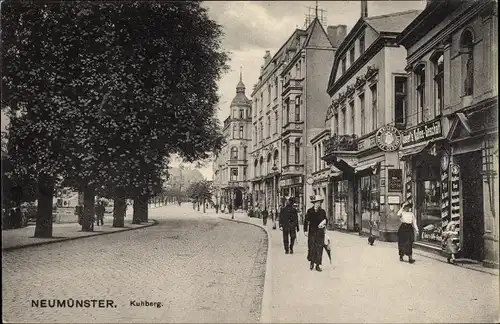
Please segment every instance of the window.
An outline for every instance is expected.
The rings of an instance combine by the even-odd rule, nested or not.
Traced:
[[[355,134],[355,110],[354,101],[352,101],[349,103],[349,107],[351,116],[350,126],[351,130],[351,134]]]
[[[272,116],[268,115],[267,120],[268,134],[267,134],[269,138],[271,135],[271,117]]]
[[[301,107],[301,99],[300,97],[296,97],[295,100],[295,121],[300,121]]]
[[[342,60],[342,73],[343,75],[346,71],[346,60],[345,56]]]
[[[252,111],[252,107],[250,106],[248,111],[247,109],[247,118],[251,118]]]
[[[360,56],[365,50],[365,35],[361,35],[359,39],[359,48]]]
[[[416,86],[417,96],[417,109],[418,109],[417,113],[419,120],[419,122],[424,121],[426,120],[425,113],[425,65],[422,64],[417,67],[415,71],[416,80],[417,88]]]
[[[462,72],[464,88],[464,95],[468,96],[473,94],[474,76],[474,59],[473,55],[474,41],[474,37],[471,30],[467,30],[461,35],[460,46],[460,52],[462,55]]]
[[[315,145],[314,150],[314,171],[318,171],[318,149]]]
[[[231,149],[231,159],[236,160],[238,159],[238,148],[234,147],[232,148]]]
[[[295,164],[300,164],[300,139],[296,139],[295,142]]]
[[[377,94],[377,85],[375,84],[370,87],[371,92],[372,106],[372,130],[373,130],[377,129],[378,125],[378,119]]]
[[[444,90],[444,57],[441,51],[434,59],[434,81],[435,111],[435,115],[437,116],[441,115],[444,108],[443,92]]]
[[[402,76],[395,76],[395,100],[394,98],[395,105],[395,124],[404,124],[406,116],[406,97],[407,78]]]
[[[238,181],[238,169],[236,168],[231,168],[231,181]]]
[[[263,92],[261,92],[260,97],[260,109],[262,112],[263,106]]]
[[[275,100],[278,96],[278,77],[276,77],[274,81],[275,97],[274,95]]]
[[[286,157],[285,162],[286,160],[286,165],[289,165],[290,148],[290,144],[288,140],[285,144],[286,153]]]
[[[289,120],[290,108],[290,102],[288,98],[285,103],[286,115],[285,123],[288,124]]]
[[[350,64],[351,66],[354,63],[355,59],[355,50],[354,46],[349,50]]]
[[[239,138],[242,139],[244,138],[244,126],[240,126],[239,129]]]
[[[339,135],[340,135],[340,131],[339,129],[340,125],[339,118],[339,114],[335,114],[334,119],[335,129],[335,133]]]
[[[254,173],[256,177],[259,176],[258,160],[255,160],[254,165]]]
[[[240,109],[239,113],[240,111],[240,116],[239,117],[240,119],[244,119],[244,110]]]
[[[261,121],[260,124],[260,140],[262,141],[264,139],[264,135],[263,131],[264,131],[263,123]]]
[[[321,170],[323,168],[322,163],[321,157],[322,155],[322,146],[320,142],[318,145],[318,154],[317,159],[318,169]]]
[[[275,135],[278,131],[279,127],[279,119],[278,112],[277,110],[274,112],[275,116]]]
[[[254,128],[254,144],[257,144],[258,140],[258,134],[257,125],[255,125]]]
[[[246,180],[247,178],[247,167],[244,167],[243,170],[243,180]]]
[[[347,134],[346,129],[346,108],[345,106],[341,108],[342,127],[342,133],[343,135]]]
[[[271,102],[271,91],[272,91],[271,87],[271,83],[269,83],[268,86],[268,104],[272,103]]]
[[[243,159],[246,160],[247,154],[247,147],[245,147],[247,146],[243,147]]]
[[[233,132],[232,136],[234,140],[235,139],[237,138],[237,126],[235,125],[233,125]]]
[[[360,131],[362,136],[366,134],[366,128],[365,115],[366,117],[365,110],[365,98],[364,94],[360,94],[359,96],[360,104],[360,123],[361,129]]]

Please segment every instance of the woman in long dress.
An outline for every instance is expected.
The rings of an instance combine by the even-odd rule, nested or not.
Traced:
[[[412,248],[415,237],[418,233],[418,228],[416,218],[413,212],[411,212],[412,204],[405,202],[397,214],[400,218],[401,224],[398,230],[398,246],[400,261],[403,261],[403,258],[406,254],[409,258],[409,263],[414,263],[415,261],[412,257]]]
[[[459,233],[459,222],[453,220],[448,223],[444,232],[442,233],[444,244],[449,255],[448,255],[447,259],[448,263],[452,263],[455,264],[455,254],[458,253],[459,247],[458,249]]]
[[[305,235],[308,235],[308,253],[307,258],[310,263],[310,270],[313,270],[315,264],[316,266],[316,270],[320,272],[322,271],[321,267],[325,233],[325,229],[327,222],[326,212],[320,207],[323,200],[321,196],[317,195],[310,201],[315,205],[307,211],[304,221],[304,231]]]

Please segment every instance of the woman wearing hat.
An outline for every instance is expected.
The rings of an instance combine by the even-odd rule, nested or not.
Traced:
[[[408,202],[405,202],[400,209],[397,214],[400,218],[401,224],[398,230],[398,246],[400,261],[403,261],[403,258],[406,254],[409,258],[409,263],[413,263],[415,262],[412,256],[412,245],[414,241],[416,235],[418,235],[418,228],[416,218],[414,214],[411,210],[412,204]]]
[[[327,222],[326,212],[320,207],[323,200],[322,196],[317,195],[312,197],[311,201],[314,205],[313,207],[307,210],[304,221],[304,232],[308,237],[308,253],[307,258],[310,263],[310,268],[312,271],[316,264],[316,271],[322,271],[321,267],[325,233],[325,229]]]

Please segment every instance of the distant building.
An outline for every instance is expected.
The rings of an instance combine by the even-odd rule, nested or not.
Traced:
[[[215,188],[215,194],[218,205],[222,204],[231,205],[232,193],[234,193],[234,203],[236,208],[247,208],[247,202],[248,185],[247,180],[247,165],[249,150],[251,139],[251,111],[252,107],[251,100],[246,97],[245,90],[245,86],[242,81],[242,75],[240,71],[240,79],[236,89],[236,95],[233,99],[230,105],[230,115],[224,120],[223,131],[226,142],[220,153],[216,158],[213,165],[214,171],[214,176],[213,185]]]
[[[450,220],[460,221],[460,257],[480,261],[486,265],[498,267],[499,212],[498,201],[498,8],[497,1],[484,0],[474,1],[428,1],[427,8],[399,35],[399,42],[407,48],[408,110],[400,157],[406,162],[406,175],[405,196],[414,203],[421,235],[419,243],[440,251],[440,233]]]
[[[332,102],[327,110],[326,121],[328,132],[324,132],[314,139],[315,172],[314,182],[316,191],[327,196],[327,213],[332,225],[336,228],[363,233],[371,233],[383,239],[395,240],[400,221],[396,214],[402,200],[402,170],[397,151],[399,146],[391,147],[387,141],[397,143],[397,135],[386,131],[404,128],[406,113],[406,88],[407,78],[405,68],[406,49],[396,43],[396,36],[420,14],[416,10],[369,17],[366,2],[362,2],[362,15],[337,50],[327,90]]]
[[[312,187],[305,182],[307,174],[312,173],[312,147],[309,140],[323,130],[324,122],[318,116],[330,100],[324,90],[327,82],[335,51],[335,47],[345,36],[346,26],[328,26],[328,34],[316,17],[306,30],[296,29],[273,57],[268,50],[265,55],[260,77],[252,92],[253,103],[252,126],[252,143],[249,163],[252,198],[253,204],[269,210],[276,209],[282,197],[294,196],[304,211],[309,200],[308,196],[312,195]]]

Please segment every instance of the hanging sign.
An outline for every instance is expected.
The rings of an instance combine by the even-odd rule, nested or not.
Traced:
[[[449,178],[449,155],[445,152],[441,159],[441,211],[442,227],[442,231],[445,231],[446,227],[451,219],[450,214],[450,209]]]
[[[375,136],[375,140],[378,147],[383,151],[387,152],[391,152],[397,150],[401,146],[402,140],[400,131],[396,128],[388,125],[389,126],[384,126],[378,129]]]

